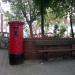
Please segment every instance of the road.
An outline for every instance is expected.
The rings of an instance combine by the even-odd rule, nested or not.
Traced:
[[[37,60],[25,60],[23,64],[19,65],[17,65],[11,66],[9,63],[8,54],[8,50],[1,50],[0,48],[0,75],[75,75],[75,59],[71,59],[63,60],[62,59],[58,60],[51,60],[42,64],[43,63],[39,63],[41,62]]]

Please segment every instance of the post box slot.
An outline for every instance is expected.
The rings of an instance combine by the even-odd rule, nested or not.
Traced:
[[[14,35],[17,36],[18,36],[18,32],[16,31],[14,31]]]
[[[17,37],[18,37],[18,27],[13,27],[14,31],[14,36]]]

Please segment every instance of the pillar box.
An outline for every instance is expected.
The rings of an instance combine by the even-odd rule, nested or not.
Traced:
[[[12,21],[8,23],[9,25],[9,30],[10,34],[9,41],[9,63],[12,65],[21,64],[23,61],[23,53],[24,55],[23,48],[23,25],[24,23],[20,21]]]

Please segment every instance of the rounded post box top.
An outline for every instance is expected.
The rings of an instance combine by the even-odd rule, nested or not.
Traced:
[[[11,21],[7,23],[10,25],[24,25],[24,22],[18,21]]]

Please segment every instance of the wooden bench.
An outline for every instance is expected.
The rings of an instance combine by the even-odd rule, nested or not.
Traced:
[[[73,50],[72,46],[74,43],[75,45],[75,39],[70,39],[72,38],[68,39],[63,39],[65,38],[61,39],[57,39],[43,40],[35,40],[34,43],[37,47],[41,47],[41,50],[38,50],[38,53],[42,53],[42,58],[46,60],[48,59],[48,53],[54,53],[52,52],[56,53],[60,52],[58,53],[62,52],[65,53],[66,51],[66,53],[69,52],[71,53],[71,57],[72,55],[72,51],[74,51],[75,49],[75,47]],[[52,48],[50,47],[54,47],[55,48]],[[68,46],[68,48],[65,47]],[[46,48],[49,47],[49,49]],[[58,49],[53,49],[56,48]],[[64,56],[65,54],[62,55]],[[59,48],[60,47],[62,48]],[[65,48],[66,48],[66,49],[65,50]]]

